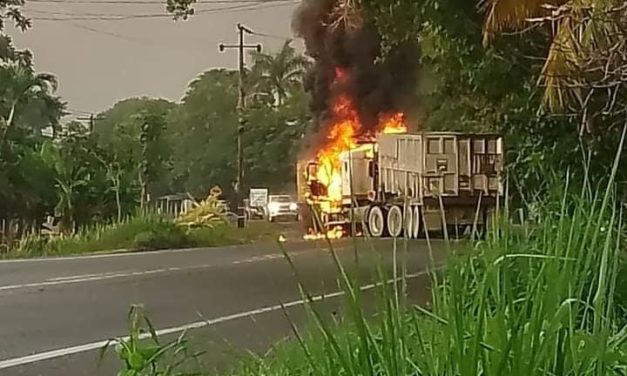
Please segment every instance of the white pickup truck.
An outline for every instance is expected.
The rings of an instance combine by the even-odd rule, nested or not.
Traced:
[[[278,219],[289,219],[297,221],[299,217],[298,216],[298,205],[296,201],[289,195],[270,195],[268,199],[267,212],[267,217],[270,222],[273,222]]]

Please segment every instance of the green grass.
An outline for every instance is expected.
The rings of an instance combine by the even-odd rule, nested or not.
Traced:
[[[246,229],[238,229],[232,225],[224,223],[217,223],[211,228],[207,227],[188,229],[175,225],[170,219],[151,213],[135,215],[118,223],[103,225],[97,225],[80,231],[73,235],[48,238],[41,236],[25,236],[6,253],[1,255],[4,258],[19,258],[69,255],[90,253],[104,251],[129,250],[143,251],[148,250],[199,247],[207,247],[244,244],[260,241],[275,240],[280,230],[274,225],[264,222],[252,222]]]
[[[310,307],[314,330],[306,336],[295,332],[298,341],[274,351],[271,355],[251,361],[232,372],[233,376],[256,375],[496,375],[627,375],[627,328],[622,320],[624,313],[615,301],[622,255],[619,212],[613,211],[609,193],[595,197],[573,196],[563,191],[556,211],[546,213],[539,224],[521,232],[502,221],[486,240],[475,244],[473,251],[452,256],[444,270],[433,275],[432,303],[429,309],[404,304],[404,293],[392,285],[379,290],[381,300],[374,318],[363,312],[360,302],[363,298],[358,289],[352,288],[349,277],[342,277],[347,293],[345,320],[339,325],[325,319],[315,306]],[[338,263],[340,277],[344,273]]]
[[[557,205],[548,205],[540,220],[532,225],[514,228],[505,221],[498,221],[486,239],[472,244],[461,252],[452,252],[446,267],[432,274],[432,303],[425,307],[414,306],[406,300],[406,283],[382,283],[376,292],[378,307],[374,315],[363,311],[363,300],[371,298],[360,291],[332,252],[345,294],[342,320],[331,319],[313,303],[308,306],[310,321],[308,330],[300,332],[294,324],[293,340],[279,345],[263,356],[251,356],[227,374],[233,376],[272,375],[277,376],[341,375],[360,376],[435,375],[466,376],[489,375],[502,376],[627,375],[627,327],[619,291],[626,278],[618,272],[624,265],[625,250],[623,245],[621,213],[615,210],[609,189],[592,197],[588,193],[574,194],[566,187],[546,200]],[[186,370],[172,369],[170,375],[187,375]],[[390,278],[379,269],[380,281]],[[403,269],[394,273],[402,278]],[[301,285],[304,297],[310,296]],[[147,370],[143,375],[158,375]]]

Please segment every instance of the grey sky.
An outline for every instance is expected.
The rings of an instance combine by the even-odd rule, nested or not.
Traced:
[[[241,22],[258,32],[276,36],[291,37],[290,20],[296,2],[286,2],[257,5],[248,3],[216,4],[200,3],[196,8],[201,11],[186,21],[174,21],[169,17],[122,20],[78,20],[78,18],[93,17],[102,18],[102,14],[115,15],[161,14],[165,12],[163,4],[101,4],[69,3],[73,0],[41,0],[28,3],[24,12],[33,18],[34,27],[24,33],[9,29],[17,47],[33,50],[36,70],[54,73],[60,81],[59,93],[67,102],[71,110],[98,112],[104,110],[123,98],[143,95],[178,100],[182,97],[189,82],[201,72],[214,67],[237,67],[237,52],[233,50],[221,54],[216,46],[221,42],[233,43],[237,42],[236,23]],[[247,42],[253,43],[262,42],[266,51],[275,50],[284,42],[278,38],[248,36]],[[241,5],[247,8],[223,10]],[[42,20],[47,19],[67,18],[64,20]],[[128,0],[114,0],[128,3]]]

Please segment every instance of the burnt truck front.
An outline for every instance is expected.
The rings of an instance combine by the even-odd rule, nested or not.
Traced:
[[[332,198],[326,186],[318,180],[320,166],[316,160],[304,159],[297,162],[297,186],[302,228],[306,235],[326,234],[335,237],[355,232],[359,234],[363,232],[361,224],[364,218],[365,210],[374,198],[377,171],[375,142],[362,142],[359,146],[347,151],[340,153],[337,165],[337,183],[339,183],[341,194],[340,198]]]

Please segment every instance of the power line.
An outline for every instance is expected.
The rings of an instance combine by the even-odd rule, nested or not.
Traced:
[[[172,14],[162,13],[156,13],[153,14],[112,15],[92,16],[81,16],[77,14],[67,14],[68,17],[30,17],[36,21],[120,21],[136,19],[167,18],[171,18]],[[197,10],[193,13],[196,15],[222,13],[246,11],[271,8],[294,4],[298,2],[294,0],[279,0],[270,4],[267,2],[262,2],[252,5],[238,5],[236,6]],[[62,13],[60,12],[55,12],[37,11],[41,13],[54,14]]]
[[[157,40],[141,38],[131,35],[122,34],[89,26],[70,20],[64,20],[68,25],[77,28],[94,33],[103,35],[129,42],[137,43],[142,45],[149,44],[165,46],[182,49],[186,51],[201,52],[198,48],[190,47],[176,43],[176,44],[165,43],[161,40]],[[277,39],[284,41],[292,39],[291,37],[275,35],[251,31],[251,35],[267,38]],[[68,13],[56,12],[52,12],[36,9],[38,10],[32,9],[30,11],[43,14],[66,14]]]
[[[123,14],[101,13],[83,13],[50,11],[38,9],[30,9],[27,11],[48,15],[69,16],[57,19],[62,20],[89,20],[93,19],[104,20],[119,20],[131,18],[142,18],[165,17],[172,17],[172,14],[162,13],[145,13],[129,14],[127,13]],[[234,6],[215,8],[196,10],[196,13],[210,13],[229,10],[245,8],[246,7],[251,7],[254,5],[238,5]],[[37,20],[42,18],[33,18]]]
[[[134,36],[116,33],[88,26],[75,22],[67,21],[67,24],[73,27],[89,31],[93,33],[100,34],[129,42],[136,43],[144,46],[147,44],[153,45],[159,47],[167,46],[169,48],[174,48],[183,50],[188,53],[194,52],[204,56],[205,55],[203,51],[197,48],[178,43],[167,43],[161,40],[156,40],[140,38]]]
[[[275,35],[271,34],[264,33],[258,32],[254,32],[254,31],[250,33],[253,35],[274,39],[283,40],[285,40],[284,41],[293,39],[292,37]]]
[[[131,5],[139,5],[152,4],[167,5],[167,1],[151,0],[138,1],[132,0],[122,0],[118,1],[114,0],[28,0],[28,3],[52,3],[75,4],[92,4]],[[208,4],[223,4],[246,3],[268,3],[275,2],[278,0],[204,0],[196,3],[197,5]]]

